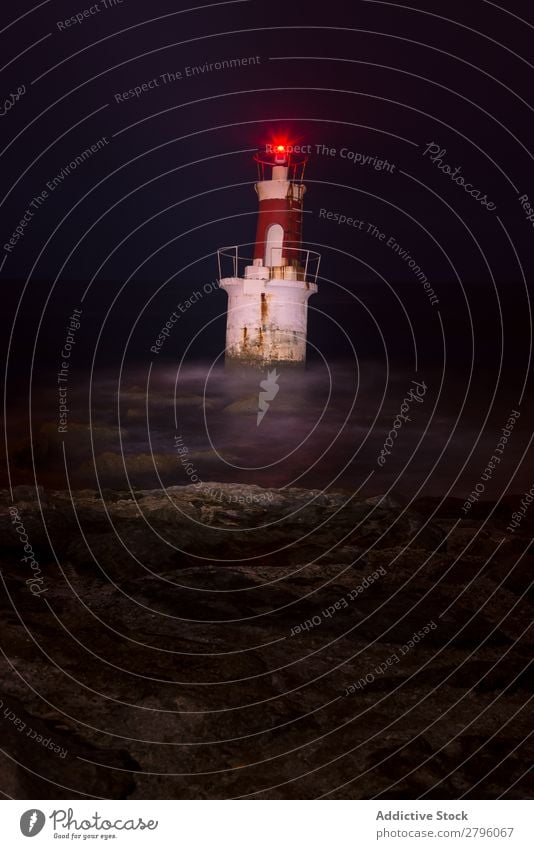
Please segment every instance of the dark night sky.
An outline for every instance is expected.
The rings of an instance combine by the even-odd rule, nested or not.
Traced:
[[[443,416],[454,420],[464,399],[474,433],[490,409],[497,422],[521,401],[530,364],[531,328],[532,227],[518,199],[525,194],[533,198],[531,8],[515,0],[506,10],[484,0],[456,6],[439,1],[410,8],[383,2],[267,4],[256,0],[213,4],[182,12],[178,3],[127,0],[89,15],[80,23],[60,30],[57,23],[91,6],[50,0],[34,10],[25,2],[5,17],[3,87],[4,97],[24,86],[26,91],[2,118],[3,193],[2,244],[6,244],[32,201],[73,158],[104,136],[109,142],[47,194],[2,267],[5,348],[12,330],[8,369],[8,402],[15,413],[11,423],[18,437],[30,384],[44,410],[72,309],[83,309],[74,364],[81,392],[94,356],[95,375],[114,376],[121,359],[144,383],[151,360],[154,370],[172,368],[197,333],[187,361],[212,360],[224,347],[224,293],[207,294],[187,313],[156,359],[149,350],[170,312],[217,275],[216,248],[253,240],[256,208],[252,152],[277,136],[313,147],[307,172],[305,245],[322,253],[319,294],[310,301],[309,340],[328,361],[351,361],[351,343],[359,362],[395,376],[416,368],[443,381]],[[496,207],[489,210],[455,183],[423,152],[431,142],[443,149],[442,162],[456,169]],[[391,235],[430,279],[440,303],[434,306],[406,263],[384,244]],[[244,57],[259,57],[255,64],[186,77],[185,67]],[[357,164],[341,154],[342,149],[392,163],[390,171]],[[362,230],[324,218],[321,209],[362,220]],[[156,79],[140,97],[117,103],[116,95]],[[386,236],[383,242],[368,232],[372,223]],[[180,72],[183,78],[164,82],[162,75]]]

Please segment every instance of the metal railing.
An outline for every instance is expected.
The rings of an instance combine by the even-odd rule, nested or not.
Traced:
[[[275,266],[269,266],[269,278],[288,279],[317,283],[321,256],[318,252],[302,248],[285,247],[271,247],[271,260],[274,251],[279,251],[284,260],[283,264]],[[217,251],[218,257],[219,279],[227,277],[245,277],[245,267],[254,265],[253,257],[240,255],[240,245],[222,247]]]

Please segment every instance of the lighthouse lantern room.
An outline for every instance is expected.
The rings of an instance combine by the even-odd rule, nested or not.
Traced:
[[[252,257],[242,257],[238,246],[218,250],[220,285],[228,294],[226,342],[226,363],[263,367],[271,364],[304,365],[306,356],[307,318],[307,304],[309,297],[317,291],[317,279],[320,257],[316,252],[302,249],[303,198],[306,188],[303,182],[307,156],[293,153],[291,146],[284,144],[266,146],[266,151],[255,155],[258,171],[258,181],[255,186],[259,202],[256,238]],[[230,263],[230,276],[223,276]]]

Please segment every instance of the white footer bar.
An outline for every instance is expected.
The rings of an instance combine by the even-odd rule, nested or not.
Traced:
[[[457,801],[299,801],[255,800],[245,801],[130,800],[126,801],[5,800],[0,805],[1,844],[6,847],[31,846],[35,848],[70,844],[103,846],[196,849],[327,849],[333,848],[368,849],[373,846],[394,849],[476,849],[532,849],[534,845],[534,802],[501,800]]]

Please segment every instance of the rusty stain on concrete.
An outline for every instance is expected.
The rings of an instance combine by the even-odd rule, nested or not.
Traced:
[[[263,292],[261,294],[261,322],[263,326],[267,323],[268,313],[268,305],[265,291]]]

